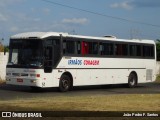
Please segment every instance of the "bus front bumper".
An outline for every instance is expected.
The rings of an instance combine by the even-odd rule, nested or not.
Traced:
[[[22,78],[17,78],[13,77],[15,78],[7,77],[6,78],[6,84],[14,85],[27,86],[41,87],[44,87],[41,79],[36,79]]]

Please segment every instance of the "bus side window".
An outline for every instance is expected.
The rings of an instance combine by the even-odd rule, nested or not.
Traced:
[[[124,56],[128,56],[128,52],[129,54],[128,49],[128,44],[122,44],[122,55]]]
[[[115,55],[122,56],[127,56],[128,54],[128,45],[126,44],[115,44]]]
[[[122,55],[122,45],[120,44],[115,44],[115,55]]]
[[[136,55],[138,56],[142,56],[142,46],[141,45],[137,45],[137,50]]]
[[[129,46],[130,52],[130,56],[135,56],[136,51],[135,46],[136,45],[131,45]]]
[[[92,54],[98,54],[99,49],[99,45],[98,42],[93,42]]]
[[[100,51],[101,55],[113,55],[113,43],[101,43],[100,46]]]
[[[89,53],[89,44],[88,43],[83,41],[82,44],[82,55],[85,55]]]
[[[142,51],[141,49],[141,45],[129,45],[130,56],[141,56],[142,54],[141,50]]]
[[[76,43],[76,54],[81,54],[81,43],[82,42],[78,41]]]
[[[104,51],[104,47],[101,42],[99,47],[100,51],[100,55],[101,55],[105,54],[103,53]]]
[[[88,54],[91,55],[98,55],[99,50],[99,46],[98,42],[87,42],[83,41],[82,44],[82,55]]]
[[[143,56],[146,57],[154,57],[154,46],[143,46]]]
[[[63,45],[63,53],[66,54],[74,54],[75,52],[75,41],[68,40],[64,40]]]

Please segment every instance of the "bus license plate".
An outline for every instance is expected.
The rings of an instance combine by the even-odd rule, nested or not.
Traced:
[[[17,82],[23,82],[23,79],[17,79]]]

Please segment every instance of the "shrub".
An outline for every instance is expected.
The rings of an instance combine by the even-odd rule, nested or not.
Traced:
[[[0,46],[0,52],[4,52],[4,47],[1,43]]]

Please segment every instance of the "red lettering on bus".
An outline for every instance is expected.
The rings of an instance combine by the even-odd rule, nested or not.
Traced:
[[[84,60],[84,65],[99,65],[99,60]]]

